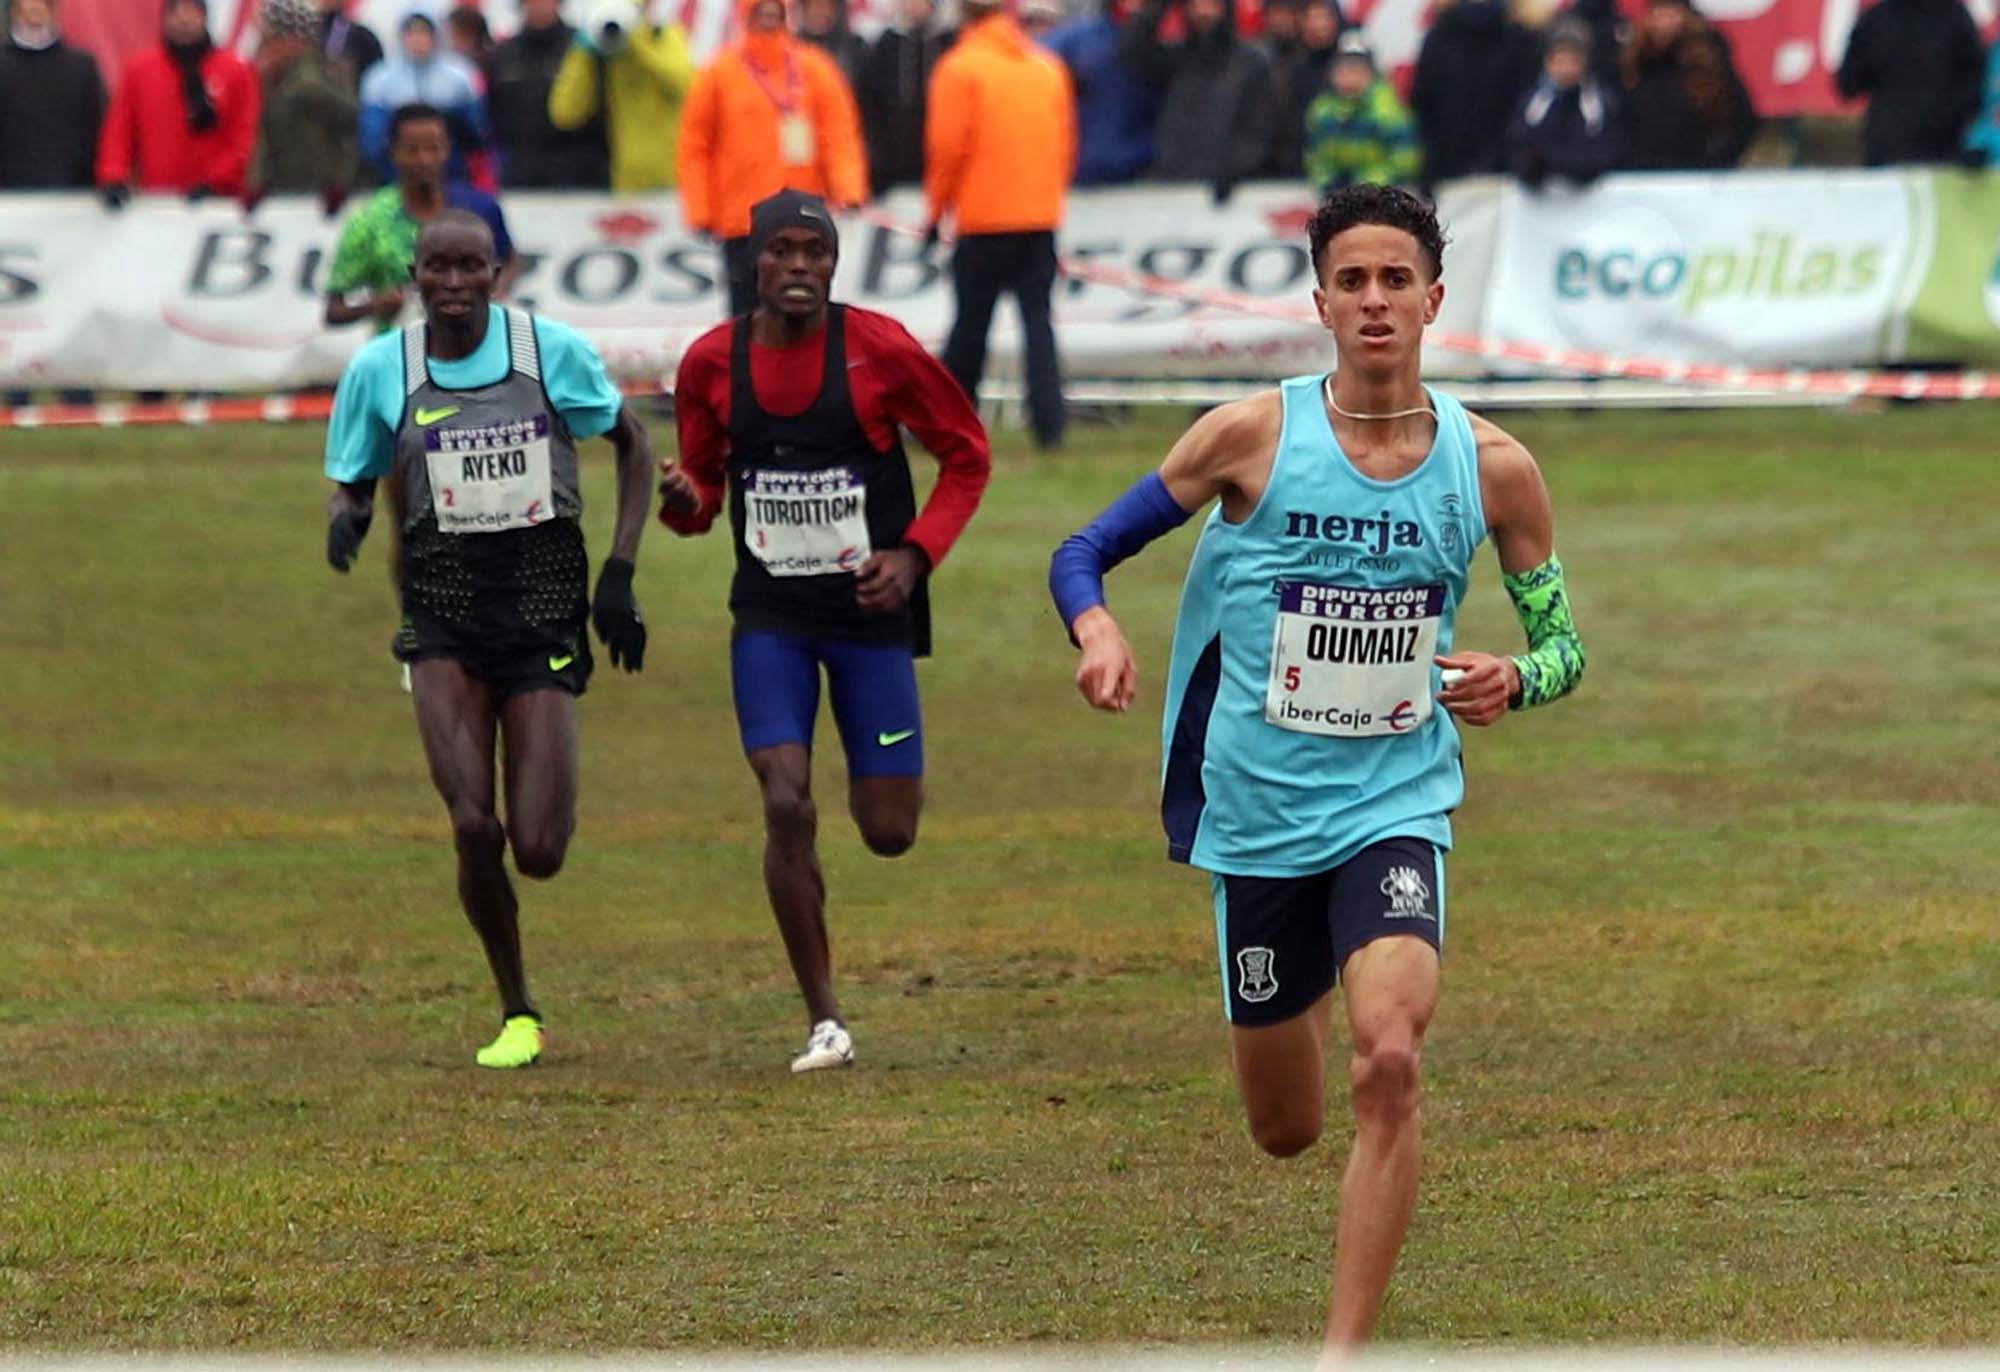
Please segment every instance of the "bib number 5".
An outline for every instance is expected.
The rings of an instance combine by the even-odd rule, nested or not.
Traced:
[[[1282,580],[1278,586],[1280,602],[1274,625],[1265,714],[1267,723],[1295,732],[1350,738],[1391,736],[1411,732],[1428,720],[1433,710],[1432,674],[1444,607],[1444,586],[1365,588]]]

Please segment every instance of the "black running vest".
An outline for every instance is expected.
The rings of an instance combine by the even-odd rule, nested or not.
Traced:
[[[758,403],[751,377],[749,317],[734,321],[731,348],[729,500],[737,566],[729,600],[737,628],[909,646],[921,657],[930,650],[927,578],[920,580],[903,609],[887,615],[866,613],[856,604],[855,573],[871,553],[898,548],[917,513],[912,477],[899,437],[885,452],[875,448],[855,412],[848,384],[844,308],[829,306],[821,387],[813,403],[798,416],[771,415]]]

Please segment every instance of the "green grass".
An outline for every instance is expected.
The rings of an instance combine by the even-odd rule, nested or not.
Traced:
[[[1116,574],[1112,589],[1145,671],[1142,708],[1116,721],[1085,710],[1041,583],[1049,547],[1154,460],[1172,434],[1163,416],[1044,461],[1008,448],[985,509],[937,586],[940,655],[923,669],[933,772],[922,843],[893,865],[866,856],[842,813],[837,747],[820,759],[837,965],[862,1053],[858,1071],[795,1081],[783,1070],[805,1027],[761,893],[759,813],[728,715],[725,541],[648,536],[638,584],[654,641],[642,679],[601,672],[584,706],[585,786],[579,841],[555,884],[523,888],[529,966],[553,1029],[546,1064],[527,1075],[479,1074],[469,1059],[496,1023],[485,968],[455,906],[449,849],[386,646],[394,615],[379,536],[349,579],[324,570],[316,430],[0,435],[0,646],[8,663],[0,783],[0,1345],[49,1348],[522,1349],[1311,1340],[1319,1328],[1345,1119],[1301,1162],[1269,1162],[1245,1138],[1227,1069],[1204,878],[1164,862],[1154,812],[1160,671],[1189,532]],[[1459,818],[1447,991],[1429,1048],[1425,1191],[1383,1328],[1390,1339],[1450,1344],[2000,1340],[2000,778],[2000,660],[1991,652],[2000,495],[1991,410],[1901,409],[1878,415],[1543,416],[1513,424],[1544,461],[1592,666],[1579,697],[1469,739],[1470,800]],[[1484,554],[1459,642],[1506,649],[1519,638]],[[592,450],[593,545],[605,546],[609,460]]]

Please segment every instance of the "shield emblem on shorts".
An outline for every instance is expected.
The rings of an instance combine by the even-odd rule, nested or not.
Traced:
[[[1236,954],[1239,971],[1238,995],[1242,1000],[1252,1003],[1259,1003],[1270,1000],[1278,991],[1278,983],[1273,973],[1274,950],[1264,947],[1245,947]]]

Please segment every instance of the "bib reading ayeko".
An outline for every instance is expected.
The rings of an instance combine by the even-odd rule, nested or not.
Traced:
[[[865,483],[852,468],[840,466],[812,470],[754,469],[744,473],[744,545],[773,577],[798,577],[857,571],[871,554]]]
[[[424,429],[425,454],[438,527],[444,533],[483,533],[528,527],[554,518],[549,416],[545,413],[488,425],[447,427],[440,425]]]
[[[1432,713],[1431,672],[1447,595],[1442,585],[1390,588],[1351,587],[1308,581],[1279,581],[1265,720],[1287,730],[1355,739],[1405,733],[1426,722]]]

